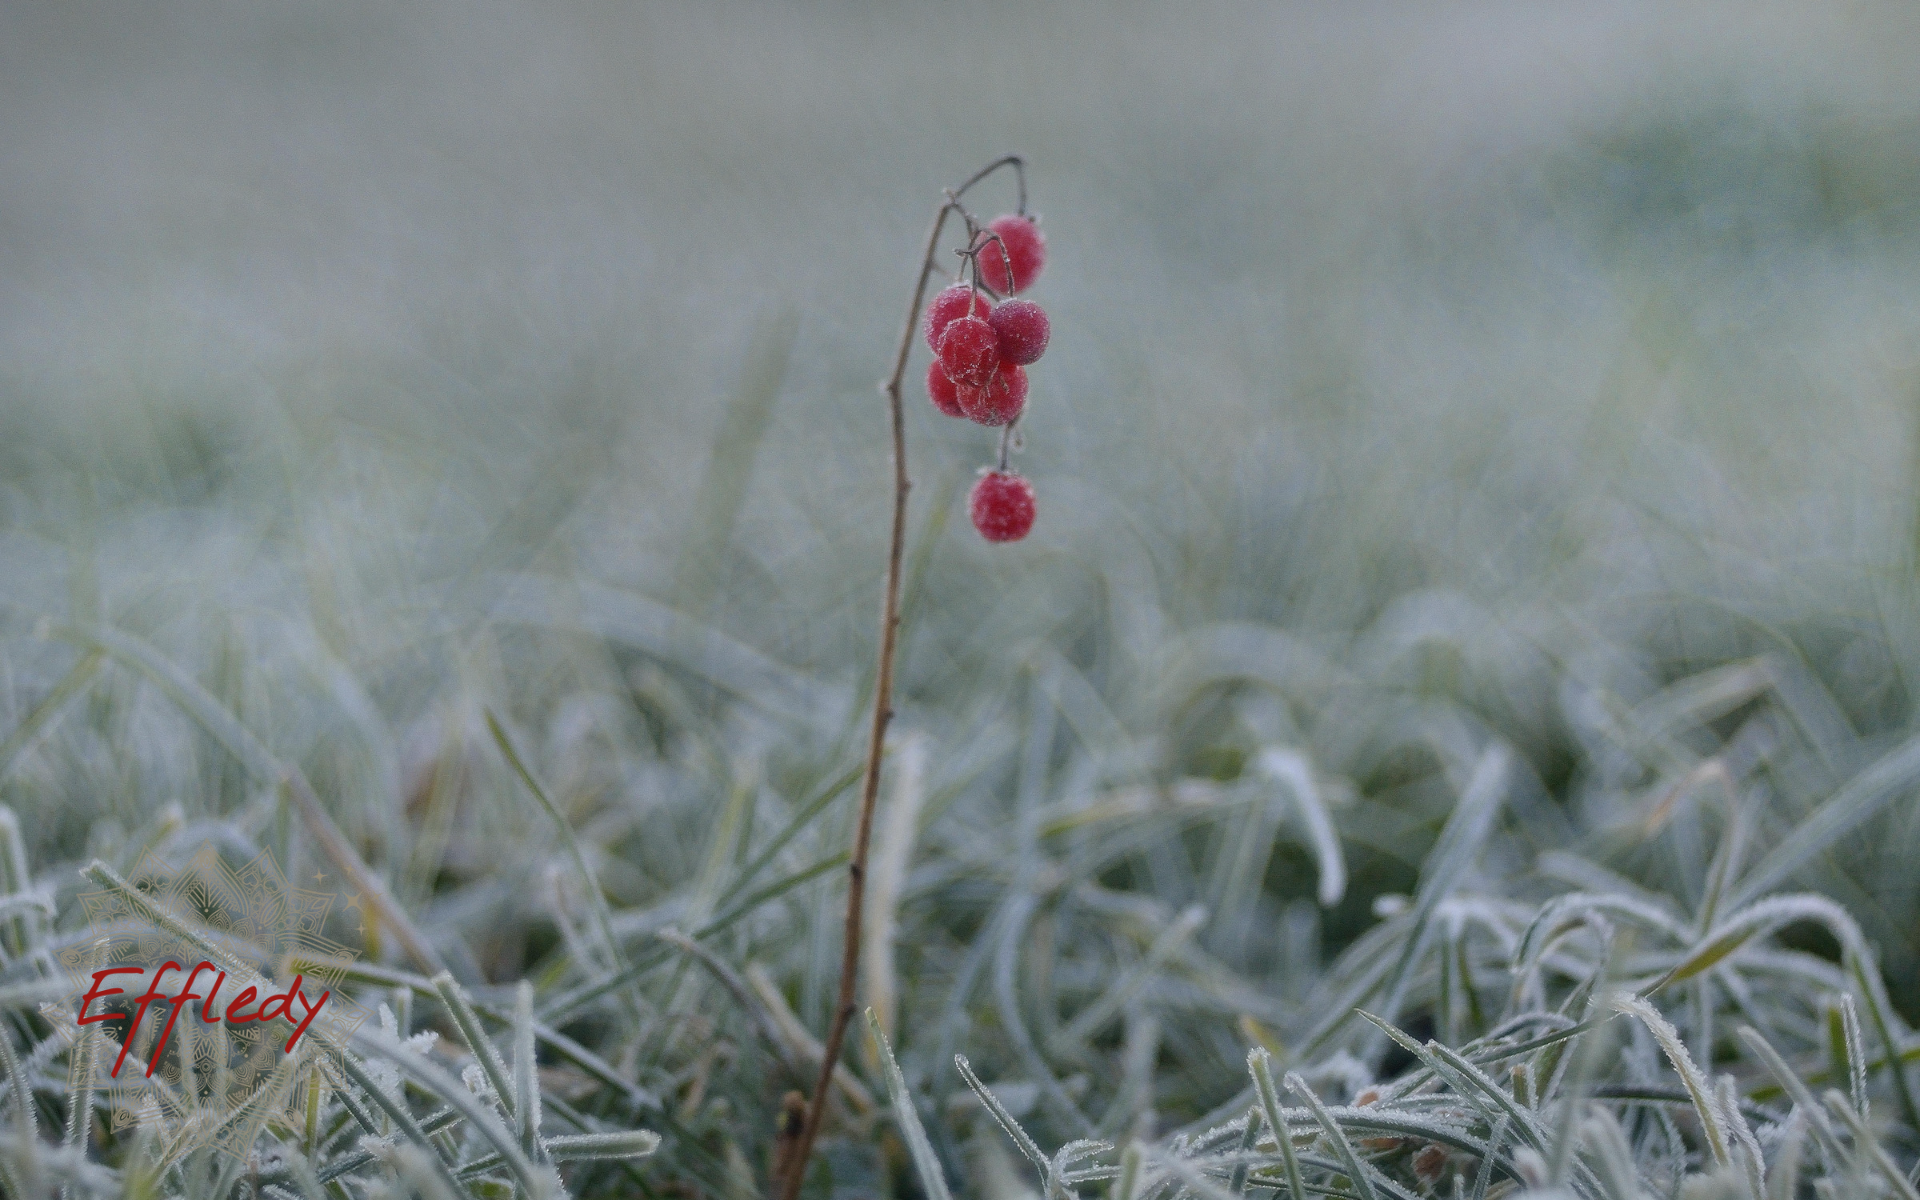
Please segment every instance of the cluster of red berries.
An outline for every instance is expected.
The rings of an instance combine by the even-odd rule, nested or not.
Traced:
[[[1046,349],[1051,328],[1043,308],[1029,300],[1011,298],[1031,285],[1045,264],[1045,239],[1032,218],[1010,213],[994,219],[977,234],[967,252],[974,265],[973,283],[959,282],[938,293],[927,306],[923,331],[935,357],[928,370],[927,389],[934,406],[943,414],[990,426],[1008,426],[1020,418],[1028,392],[1027,366],[1038,360]],[[1033,490],[1027,480],[1005,469],[985,473],[970,493],[970,511],[975,528],[991,542],[1019,541],[1030,531],[1035,515]],[[1009,298],[995,306],[981,287]]]

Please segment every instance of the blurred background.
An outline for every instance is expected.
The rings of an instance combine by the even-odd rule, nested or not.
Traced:
[[[570,936],[551,825],[516,789],[483,725],[498,713],[591,851],[625,937],[711,912],[728,876],[856,756],[886,552],[886,373],[939,191],[1003,152],[1023,153],[1051,258],[1033,293],[1054,321],[1014,464],[1038,489],[1039,523],[1023,544],[988,547],[966,524],[963,491],[994,451],[991,432],[936,416],[909,366],[910,570],[897,755],[888,793],[913,795],[899,891],[898,1040],[916,1081],[963,1048],[1035,1078],[984,948],[1017,940],[1025,1011],[1102,989],[1192,903],[1208,914],[1182,982],[1124,995],[1128,1074],[1034,1085],[1136,1121],[1152,1105],[1191,1118],[1232,1095],[1247,1013],[1277,1031],[1308,1014],[1312,972],[1411,889],[1465,771],[1491,737],[1518,752],[1502,871],[1523,880],[1538,850],[1585,844],[1714,754],[1775,833],[1909,732],[1919,654],[1920,10],[1909,4],[933,4],[184,2],[159,6],[78,2],[0,10],[0,595],[0,796],[19,813],[36,870],[70,894],[75,865],[219,821],[276,845],[271,801],[147,675],[88,666],[68,631],[110,627],[140,638],[310,776],[347,831],[475,984],[568,975]],[[1880,949],[1896,1000],[1916,1011],[1916,825],[1894,813],[1797,877],[1847,902]],[[838,872],[803,879],[726,935],[738,963],[763,962],[803,1025],[823,1028],[837,956]],[[1261,763],[1301,762],[1335,837],[1194,819],[1088,858],[1076,827],[1239,795]],[[1006,899],[1053,869],[1137,900],[1111,942],[1010,916]],[[1602,846],[1619,872],[1697,890],[1713,842],[1683,822],[1655,846]],[[845,795],[777,851],[794,871],[845,844]],[[1621,729],[1680,696],[1691,720],[1641,736]],[[661,1015],[692,1011],[692,976],[654,989]],[[1134,1037],[1145,1000],[1206,1016],[1175,1020]],[[1014,207],[1010,179],[975,194],[983,218]],[[1271,858],[1227,852],[1262,829]]]

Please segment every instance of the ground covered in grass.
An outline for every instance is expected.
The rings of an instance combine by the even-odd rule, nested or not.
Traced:
[[[736,5],[461,9],[182,5],[165,16],[21,5],[0,15],[0,317],[0,1187],[21,1196],[764,1196],[786,1092],[810,1087],[832,1001],[886,537],[885,413],[875,396],[937,191],[1003,150],[1024,151],[1053,257],[1037,293],[1055,324],[1016,464],[1037,486],[1040,523],[1018,547],[985,547],[957,516],[990,436],[910,411],[912,497],[899,683],[870,880],[862,1001],[808,1199],[1242,1196],[1912,1197],[1920,1149],[1920,805],[1920,437],[1913,409],[1920,327],[1920,107],[1907,8],[1330,12],[1205,6],[822,8],[807,19]],[[367,1018],[238,1156],[191,1148],[210,1129],[116,1125],[98,1092],[77,1100],[65,954],[86,943],[90,892],[137,911],[144,871],[210,847],[235,868],[264,852],[333,905],[318,935],[359,952],[341,987]],[[989,43],[956,101],[941,72],[958,46]],[[210,949],[261,965],[285,948],[239,938]]]

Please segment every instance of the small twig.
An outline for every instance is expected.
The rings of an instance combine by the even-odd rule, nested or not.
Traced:
[[[886,732],[892,716],[891,695],[898,622],[908,491],[902,385],[930,275],[936,270],[935,256],[948,214],[958,211],[967,225],[970,245],[979,227],[958,201],[967,190],[1002,167],[1012,167],[1018,180],[1019,211],[1025,213],[1024,160],[1009,154],[988,164],[957,188],[948,191],[935,214],[923,250],[920,270],[901,332],[892,370],[882,387],[888,399],[893,449],[894,494],[874,704],[849,879],[842,958],[837,1001],[824,1044],[821,1067],[801,1128],[790,1147],[783,1147],[781,1168],[771,1182],[776,1200],[796,1200],[813,1146],[823,1122],[848,1025],[855,1014],[866,870]],[[977,287],[977,260],[973,273]]]
[[[954,205],[966,221],[969,229],[969,247],[953,251],[966,264],[972,264],[971,280],[976,296],[981,290],[996,298],[1001,298],[1000,292],[982,282],[980,278],[979,256],[991,245],[997,247],[1006,278],[1011,286],[1014,278],[1010,255],[1001,236],[990,230],[984,230],[984,240],[981,235],[983,230],[971,215],[955,201]]]
[[[1017,214],[1025,216],[1027,204],[1026,184],[1024,173],[1024,158],[1015,154],[1009,154],[995,160],[983,167],[957,188],[948,193],[955,198],[1003,167],[1011,167],[1016,177],[1017,197]]]

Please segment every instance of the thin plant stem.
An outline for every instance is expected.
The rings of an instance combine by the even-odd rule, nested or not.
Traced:
[[[1010,154],[990,163],[958,188],[949,191],[933,217],[921,258],[921,264],[889,375],[882,386],[889,408],[893,454],[893,505],[869,745],[862,780],[860,806],[850,863],[842,958],[837,1001],[824,1042],[819,1074],[791,1152],[783,1156],[785,1173],[771,1181],[775,1200],[796,1200],[831,1097],[834,1074],[851,1020],[855,1014],[867,862],[887,728],[893,715],[891,700],[908,498],[911,485],[907,472],[902,385],[929,279],[936,269],[935,257],[949,213],[960,212],[973,235],[977,225],[958,203],[963,192],[1002,167],[1011,166],[1019,180],[1020,209],[1025,210],[1024,161]]]
[[[1015,282],[1010,256],[1000,235],[979,226],[977,220],[963,209],[959,209],[968,226],[970,244],[968,248],[958,249],[954,252],[972,267],[971,277],[975,300],[983,289],[997,298],[1001,293],[982,283],[979,277],[979,257],[990,245],[996,247],[1007,279],[1010,285]]]

